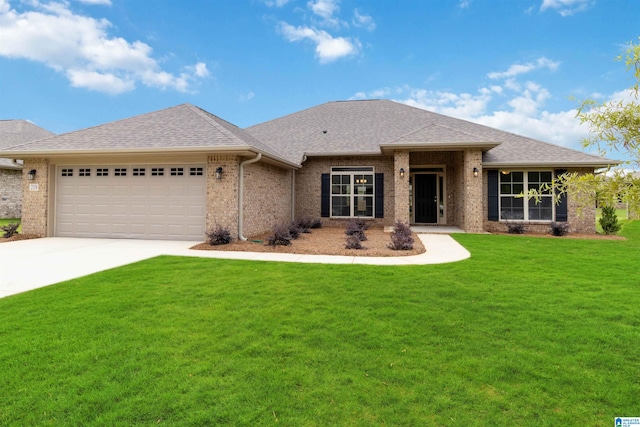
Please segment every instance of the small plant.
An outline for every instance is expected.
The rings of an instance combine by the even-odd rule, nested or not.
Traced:
[[[18,234],[17,228],[18,229],[20,225],[19,223],[10,223],[6,225],[1,227],[0,226],[0,230],[4,231],[3,236],[5,238],[10,238],[17,234]]]
[[[616,234],[620,230],[621,226],[618,220],[615,209],[614,207],[602,207],[602,215],[599,222],[605,234]]]
[[[510,234],[523,234],[527,231],[527,227],[523,223],[515,222],[507,222],[507,232]]]
[[[351,234],[353,235],[348,235],[345,242],[345,248],[348,249],[357,249],[355,250],[365,249],[362,245],[361,240],[358,234]]]
[[[289,225],[289,235],[290,235],[292,239],[297,239],[304,230],[298,223],[294,221],[290,224]]]
[[[310,224],[310,229],[318,229],[322,227],[322,222],[320,219],[316,218],[313,218],[315,219],[311,219]]]
[[[391,243],[387,246],[393,250],[412,250],[413,248],[414,239],[410,228],[408,225],[401,222],[397,222],[394,224],[394,228],[391,234]]]
[[[266,245],[271,246],[287,246],[291,245],[292,238],[290,232],[290,226],[286,224],[280,224],[274,228],[273,233],[267,238]]]
[[[368,227],[365,221],[360,219],[351,219],[347,224],[345,232],[346,236],[357,236],[360,241],[365,241],[366,237],[364,232]]]
[[[550,225],[550,231],[548,232],[554,236],[564,236],[569,233],[569,224],[565,222],[552,222]]]
[[[218,224],[215,229],[206,233],[207,238],[210,245],[222,245],[231,243],[233,239],[231,236],[231,233],[228,228],[222,226]]]

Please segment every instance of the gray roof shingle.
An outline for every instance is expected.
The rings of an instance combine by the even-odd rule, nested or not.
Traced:
[[[48,137],[55,134],[25,120],[0,120],[0,149],[35,140]],[[0,169],[21,169],[13,163],[11,159],[4,158],[0,158]]]
[[[330,102],[247,128],[248,132],[261,140],[285,151],[290,161],[301,162],[304,155],[321,154],[333,155],[350,154],[379,154],[382,146],[389,148],[394,146],[411,145],[426,148],[449,144],[453,146],[464,144],[484,146],[488,148],[482,161],[488,166],[495,164],[531,165],[556,164],[576,165],[580,164],[596,166],[614,162],[595,156],[463,120],[450,117],[387,100],[359,100]]]
[[[32,142],[12,146],[4,151],[20,152],[24,154],[78,152],[89,153],[93,152],[98,153],[124,151],[158,151],[203,149],[256,150],[277,159],[282,159],[279,153],[268,145],[257,139],[244,130],[201,109],[189,104],[182,104],[177,106],[116,121]]]

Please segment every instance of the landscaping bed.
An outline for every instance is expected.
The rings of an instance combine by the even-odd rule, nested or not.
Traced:
[[[270,233],[254,237],[247,241],[240,241],[236,240],[226,245],[210,245],[206,243],[199,244],[191,248],[197,250],[245,251],[254,252],[261,252],[307,254],[358,256],[372,256],[381,257],[417,255],[426,251],[421,241],[413,232],[414,242],[412,250],[392,250],[387,247],[391,242],[391,234],[380,228],[371,228],[365,231],[367,239],[361,243],[365,249],[345,249],[345,243],[346,237],[344,228],[330,227],[324,227],[317,229],[313,229],[311,233],[302,233],[298,239],[292,240],[290,246],[270,246],[264,245]]]

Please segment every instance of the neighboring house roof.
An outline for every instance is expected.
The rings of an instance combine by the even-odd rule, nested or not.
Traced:
[[[277,151],[254,137],[244,130],[201,109],[189,104],[182,104],[177,106],[76,131],[28,143],[13,146],[4,150],[25,156],[36,155],[51,155],[125,153],[176,152],[237,152],[245,154],[261,153],[275,161],[295,166],[286,161]]]
[[[54,134],[25,120],[0,120],[0,150],[4,148],[30,141],[48,137]],[[21,169],[21,166],[17,166],[10,158],[0,158],[0,169]]]
[[[286,149],[291,161],[302,162],[305,155],[364,155],[379,154],[386,149],[451,149],[474,146],[486,149],[483,159],[484,166],[528,165],[587,166],[600,167],[617,162],[477,124],[387,100],[359,100],[330,102],[247,128],[248,132],[257,138],[276,147]]]

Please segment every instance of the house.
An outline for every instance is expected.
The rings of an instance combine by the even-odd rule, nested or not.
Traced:
[[[22,203],[22,166],[21,161],[9,158],[0,158],[0,218],[17,218],[21,217]],[[54,134],[29,122],[24,120],[0,120],[0,149],[20,144],[53,135]]]
[[[595,232],[594,210],[579,216],[571,199],[555,202],[553,194],[544,195],[540,204],[517,196],[525,189],[539,186],[565,171],[590,172],[617,162],[387,100],[364,100],[327,103],[244,129],[240,128],[188,103],[178,106],[0,150],[2,157],[23,157],[25,169],[36,172],[33,180],[24,180],[23,232],[43,236],[59,236],[202,240],[205,232],[218,224],[229,228],[239,238],[247,238],[269,230],[276,224],[302,216],[321,218],[326,225],[339,225],[356,216],[386,227],[400,220],[405,223],[456,226],[468,232],[503,231],[507,221],[522,221],[533,230],[547,232],[550,221],[568,221],[573,232]]]

